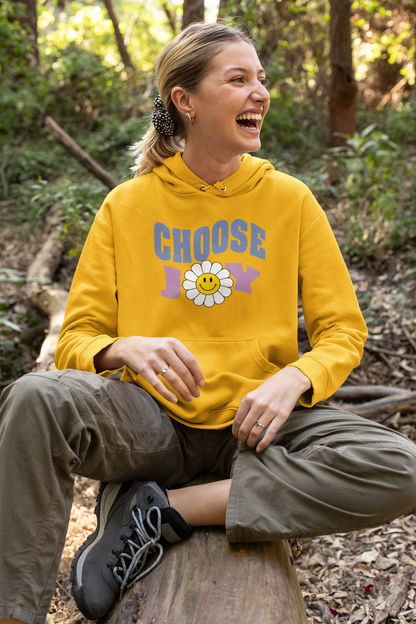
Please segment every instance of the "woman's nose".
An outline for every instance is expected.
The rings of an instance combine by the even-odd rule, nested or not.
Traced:
[[[260,101],[264,102],[269,101],[270,97],[270,95],[265,86],[261,85],[257,85],[253,91],[252,96],[255,101]]]

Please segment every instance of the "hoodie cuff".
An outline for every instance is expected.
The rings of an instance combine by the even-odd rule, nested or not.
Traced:
[[[298,360],[288,365],[299,369],[310,381],[312,386],[309,390],[299,397],[298,402],[304,407],[313,407],[317,402],[325,400],[327,397],[328,379],[328,372],[325,366],[308,353],[307,353]]]
[[[79,370],[87,371],[97,373],[95,366],[94,361],[95,356],[105,348],[113,343],[121,337],[112,338],[106,335],[100,335],[90,341],[86,347],[82,351],[79,355],[78,366]],[[114,371],[103,371],[100,374],[105,376]]]

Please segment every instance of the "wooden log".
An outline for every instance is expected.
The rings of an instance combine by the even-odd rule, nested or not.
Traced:
[[[378,417],[394,413],[394,412],[412,409],[416,406],[416,391],[409,391],[368,402],[360,405],[352,404],[344,404],[342,407],[343,410],[359,415],[365,418],[371,418]]]
[[[64,241],[61,235],[61,230],[58,226],[59,221],[59,217],[56,211],[52,210],[47,222],[47,227],[51,230],[49,235],[29,267],[26,280],[25,292],[31,303],[49,315],[49,308],[44,309],[41,298],[37,298],[53,281],[53,276],[61,261],[64,247]]]
[[[50,370],[55,370],[54,361],[54,357],[61,327],[63,322],[66,304],[68,297],[68,292],[56,285],[54,285],[41,294],[41,298],[44,311],[48,310],[49,320],[49,326],[48,333],[43,343],[34,368],[32,372],[38,372]]]
[[[54,274],[61,261],[64,246],[64,242],[60,235],[60,231],[57,227],[58,219],[57,213],[53,211],[48,220],[48,225],[52,230],[28,270],[25,291],[31,305],[38,308],[49,317],[49,326],[48,333],[44,341],[32,372],[39,372],[54,369],[54,356],[68,296],[68,292],[52,281]]]
[[[52,130],[53,138],[59,143],[73,156],[92,173],[106,185],[110,190],[114,188],[118,185],[118,181],[102,167],[69,136],[52,117],[47,116],[45,122]]]
[[[166,549],[161,564],[133,587],[102,622],[108,624],[149,624],[153,622],[166,622],[186,624],[258,624],[307,624],[307,618],[290,548],[287,541],[237,544],[228,544],[224,529],[216,527],[197,528],[191,539]]]
[[[168,622],[174,624],[259,624],[307,624],[307,618],[291,548],[287,540],[268,542],[233,544],[228,543],[224,527],[197,527],[190,539],[166,548],[159,566],[130,589],[99,624],[144,624]],[[203,476],[188,485],[214,480],[211,476]]]
[[[382,398],[386,396],[402,394],[408,391],[402,388],[398,388],[393,386],[373,385],[367,385],[359,386],[353,385],[351,386],[341,386],[330,399],[339,400],[351,400],[374,399]]]

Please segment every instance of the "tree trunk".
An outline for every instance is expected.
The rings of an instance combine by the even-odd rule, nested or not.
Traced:
[[[118,49],[122,60],[125,66],[135,69],[135,68],[124,41],[123,37],[119,29],[118,23],[112,4],[111,0],[103,0],[110,18],[112,22],[116,39]]]
[[[355,120],[357,85],[354,76],[352,61],[351,34],[350,30],[351,8],[351,0],[330,0],[331,13],[330,18],[330,49],[331,77],[329,101],[329,133],[330,147],[345,145],[347,139],[334,133],[352,135],[355,130]]]
[[[219,0],[218,11],[217,17],[217,21],[219,21],[227,16],[227,14],[229,6],[229,0]]]
[[[37,5],[36,0],[17,0],[16,4],[21,4],[24,8],[24,14],[20,15],[16,18],[24,29],[28,34],[31,48],[32,50],[29,55],[29,60],[32,65],[37,66],[39,63],[39,54],[37,40],[38,33],[37,30]]]
[[[204,21],[204,0],[184,0],[183,5],[183,9],[182,30],[186,28],[190,23],[197,21]]]

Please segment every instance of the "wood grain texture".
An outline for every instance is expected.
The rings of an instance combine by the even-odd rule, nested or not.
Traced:
[[[229,544],[223,527],[197,528],[191,538],[166,549],[161,563],[154,571],[131,588],[124,598],[102,622],[108,624],[202,624],[303,624],[307,624],[307,618],[291,551],[287,541],[237,544]]]

